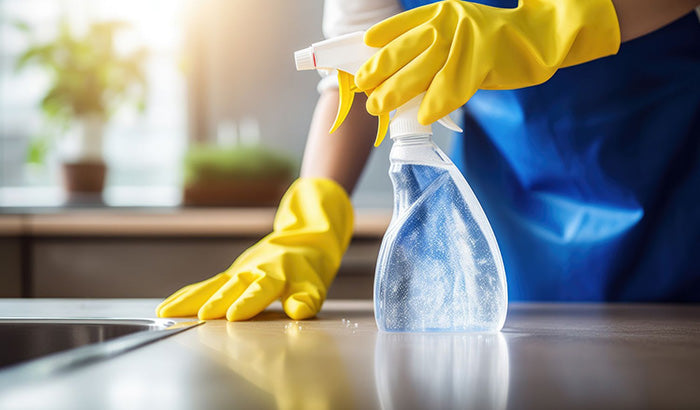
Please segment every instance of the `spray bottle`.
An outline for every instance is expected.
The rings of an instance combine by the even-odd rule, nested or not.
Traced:
[[[392,219],[383,239],[376,267],[374,290],[375,319],[380,330],[404,332],[457,331],[499,331],[504,324],[507,310],[507,291],[503,261],[494,233],[482,208],[466,180],[452,162],[432,141],[432,128],[418,123],[417,114],[423,95],[419,95],[397,109],[390,121],[388,113],[380,116],[375,145],[379,145],[388,127],[393,144],[390,155],[390,175],[394,189],[394,206]],[[321,69],[338,71],[340,102],[332,133],[340,125],[349,111],[356,88],[354,84],[354,73],[378,50],[364,45],[362,31],[315,43],[308,48],[294,52],[297,70]],[[453,130],[462,131],[446,116],[438,122]]]

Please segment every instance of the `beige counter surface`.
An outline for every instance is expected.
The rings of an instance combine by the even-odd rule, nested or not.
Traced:
[[[377,332],[370,301],[328,301],[318,319],[300,322],[288,320],[278,308],[272,308],[253,321],[234,323],[213,321],[106,361],[88,365],[56,377],[18,386],[0,386],[0,408],[141,408],[244,409],[267,408],[304,409],[518,408],[700,408],[700,306],[512,304],[504,331],[497,334],[389,334]],[[152,317],[157,300],[4,300],[0,300],[0,316]]]
[[[105,208],[103,209],[80,209],[20,214],[0,214],[0,236],[5,236],[21,234],[32,236],[208,236],[260,236],[270,232],[275,212],[274,208],[179,208],[154,210],[140,209],[129,210]],[[391,210],[381,210],[361,209],[356,212],[355,225],[355,236],[382,237],[391,217]]]

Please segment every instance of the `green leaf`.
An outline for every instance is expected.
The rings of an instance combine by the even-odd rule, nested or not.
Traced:
[[[48,142],[46,138],[35,138],[30,140],[27,151],[27,157],[26,159],[28,163],[38,165],[44,163],[49,146]]]
[[[12,26],[19,31],[29,34],[31,31],[29,24],[23,21],[19,20],[15,20],[11,22]]]
[[[19,56],[15,64],[15,70],[21,70],[31,63],[35,63],[41,65],[51,68],[56,65],[55,64],[53,57],[55,50],[53,45],[49,44],[43,44],[30,47]]]

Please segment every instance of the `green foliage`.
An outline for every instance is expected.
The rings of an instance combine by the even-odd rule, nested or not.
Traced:
[[[295,161],[284,155],[259,145],[232,147],[221,147],[206,145],[198,145],[190,148],[185,157],[185,183],[189,184],[202,180],[228,180],[236,178],[243,178],[294,175],[297,165]]]
[[[43,163],[47,152],[49,148],[49,143],[46,138],[34,138],[29,141],[29,144],[27,154],[27,163],[32,164],[38,165]]]
[[[91,25],[87,33],[81,37],[74,36],[67,21],[61,21],[56,39],[47,43],[33,43],[16,61],[16,69],[21,70],[32,65],[40,66],[51,74],[51,85],[41,101],[41,108],[48,119],[65,126],[73,119],[85,115],[98,115],[107,119],[119,105],[130,102],[140,109],[144,108],[147,87],[144,66],[148,53],[145,48],[141,48],[127,55],[119,55],[114,48],[114,38],[116,33],[128,27],[127,23],[116,21],[102,22]],[[31,34],[26,24],[14,23],[17,29]]]

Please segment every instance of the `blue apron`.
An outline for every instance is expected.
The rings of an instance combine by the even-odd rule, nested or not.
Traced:
[[[559,70],[547,83],[518,90],[496,91],[480,90],[464,107],[464,135],[456,137],[451,157],[472,186],[493,227],[503,255],[511,300],[585,301],[700,301],[700,25],[694,12],[657,31],[623,44],[617,55]],[[491,1],[491,6],[514,7],[515,1]],[[405,0],[403,5],[408,8],[431,2]]]

